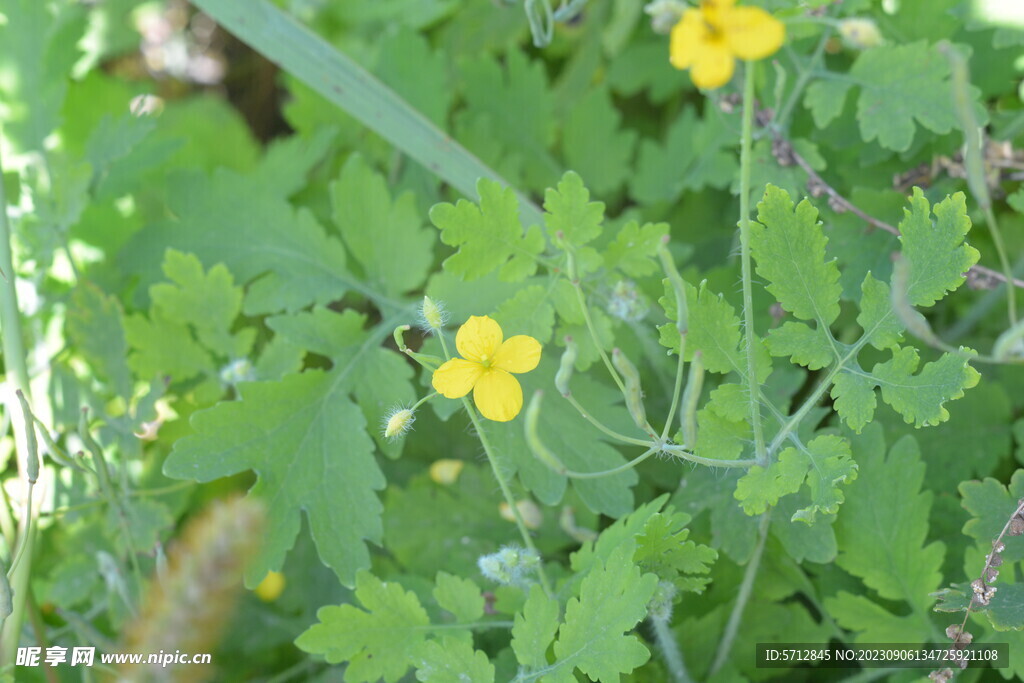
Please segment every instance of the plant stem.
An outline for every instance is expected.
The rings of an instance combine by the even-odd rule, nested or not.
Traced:
[[[693,683],[688,673],[678,644],[672,632],[667,619],[653,617],[649,618],[655,637],[655,641],[662,655],[672,681],[676,683]]]
[[[676,373],[672,398],[669,410],[661,436],[661,441],[665,442],[671,429],[682,391],[682,386],[684,371],[684,356],[686,340],[686,335],[680,335],[680,350],[678,355]]]
[[[570,282],[574,288],[585,322],[595,347],[616,384],[625,398],[627,391],[623,382],[603,347],[597,333],[578,275],[574,255],[567,251],[567,266]]]
[[[750,598],[761,559],[763,555],[770,526],[771,507],[761,517],[758,540],[753,553],[747,565],[736,601],[717,651],[714,662],[709,672],[709,676],[713,676],[727,661],[741,621],[746,605]]]
[[[740,220],[741,262],[747,365],[747,383],[750,407],[750,419],[754,437],[755,453],[758,462],[767,463],[768,457],[760,417],[760,407],[755,350],[756,340],[753,317],[752,284],[750,234],[751,149],[752,145],[755,84],[755,62],[747,61],[744,77],[743,114],[740,165]]]
[[[550,598],[554,597],[552,587],[544,569],[542,556],[536,547],[523,519],[507,481],[498,463],[492,446],[484,430],[480,418],[468,397],[462,397],[462,403],[470,418],[504,498],[514,519],[526,547],[542,559],[538,563],[538,574],[541,585],[546,595]],[[451,356],[446,339],[443,334],[438,334],[446,359],[450,360]]]
[[[527,548],[534,552],[541,560],[537,565],[539,579],[542,587],[549,598],[553,598],[553,591],[543,566],[543,559],[536,547],[522,517],[515,499],[495,457],[493,449],[486,435],[479,417],[468,398],[464,397],[462,402],[473,424],[503,495]]]
[[[574,395],[570,393],[563,397],[589,422],[605,434],[610,437],[624,443],[638,446],[649,447],[656,445],[653,441],[639,439],[621,434],[609,428],[592,415],[575,399]]]
[[[7,410],[14,410],[19,403],[14,397],[16,390],[21,390],[27,400],[31,401],[30,383],[15,283],[16,277],[12,255],[11,232],[3,183],[0,181],[0,270],[4,275],[0,280],[0,324],[2,328],[2,345],[7,375]],[[14,662],[26,610],[33,552],[37,527],[29,523],[33,511],[26,505],[25,518],[21,520],[23,537],[21,541],[23,556],[10,576],[13,604],[13,610],[0,631],[0,664],[5,666]],[[27,481],[27,437],[23,420],[13,420],[20,476]],[[3,165],[0,157],[0,180],[3,175]]]

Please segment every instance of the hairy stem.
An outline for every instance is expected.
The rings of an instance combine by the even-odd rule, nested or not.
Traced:
[[[770,525],[771,508],[761,515],[758,539],[753,553],[746,567],[737,598],[718,648],[714,662],[708,674],[713,676],[725,663],[728,659],[747,603],[750,599],[762,556],[765,548]]]
[[[747,365],[747,384],[750,407],[750,419],[754,437],[755,453],[758,462],[766,464],[768,458],[760,417],[760,407],[756,356],[754,352],[756,341],[753,317],[752,284],[750,237],[751,150],[753,133],[755,62],[747,61],[744,77],[743,113],[740,167],[740,221],[741,262]]]
[[[692,683],[692,679],[689,675],[677,642],[672,632],[667,619],[653,617],[649,619],[653,630],[656,644],[662,655],[672,681],[676,683]]]
[[[554,595],[551,584],[544,569],[542,556],[534,544],[532,537],[523,519],[508,483],[498,463],[492,446],[485,432],[480,418],[468,397],[462,397],[462,402],[476,431],[478,437],[483,447],[494,476],[518,528],[525,546],[542,559],[538,563],[538,574],[541,585],[546,594],[550,599]],[[441,342],[445,357],[450,360],[451,356],[445,336],[439,333],[438,337]]]

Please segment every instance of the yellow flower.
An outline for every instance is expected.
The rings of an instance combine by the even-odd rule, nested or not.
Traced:
[[[511,373],[521,374],[531,371],[538,365],[541,354],[541,344],[535,339],[526,335],[517,335],[503,341],[503,333],[499,324],[488,316],[471,316],[456,334],[456,348],[463,357],[447,361],[434,372],[432,382],[434,389],[447,398],[462,398],[472,390],[474,402],[483,416],[491,420],[502,422],[511,420],[520,412],[523,402],[521,386]]]
[[[693,83],[703,89],[714,89],[727,83],[732,78],[736,59],[753,60],[761,59],[775,53],[782,45],[785,33],[785,26],[760,7],[734,7],[735,0],[701,0],[699,9],[687,9],[671,32],[670,61],[678,69],[690,69]]]

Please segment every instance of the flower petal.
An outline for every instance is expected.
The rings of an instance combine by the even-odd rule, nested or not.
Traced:
[[[728,16],[732,11],[736,0],[701,0],[700,5],[703,20],[716,29],[720,29]]]
[[[474,401],[483,416],[493,421],[504,422],[512,420],[521,410],[523,403],[522,389],[518,381],[512,375],[505,371],[492,368],[486,371],[475,384],[474,391]]]
[[[704,43],[691,70],[691,77],[695,85],[702,89],[712,89],[717,88],[729,82],[734,72],[735,60],[723,40],[714,40]]]
[[[785,35],[785,28],[784,24],[759,7],[739,7],[731,10],[726,16],[726,21],[723,30],[729,49],[736,57],[746,60],[758,60],[775,53],[782,45]]]
[[[529,372],[536,368],[540,360],[542,349],[540,343],[535,338],[525,335],[516,335],[505,341],[499,348],[493,360],[492,367],[512,373],[524,373]]]
[[[499,324],[488,316],[472,316],[459,329],[456,336],[456,346],[461,356],[468,360],[481,362],[493,358],[503,340],[503,333]]]
[[[708,36],[708,29],[699,11],[694,9],[686,9],[679,22],[673,27],[670,37],[670,62],[676,69],[686,69],[693,65],[699,52]]]
[[[485,368],[478,363],[461,359],[452,359],[441,365],[432,375],[432,384],[435,390],[447,398],[460,398],[467,395],[485,372]]]

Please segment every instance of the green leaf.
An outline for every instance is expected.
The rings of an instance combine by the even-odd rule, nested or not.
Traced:
[[[827,98],[841,99],[854,81],[861,90],[857,105],[857,117],[863,139],[868,142],[877,139],[880,146],[897,151],[907,151],[913,141],[916,122],[936,133],[944,134],[959,126],[955,109],[951,104],[950,66],[946,58],[924,40],[904,45],[886,45],[866,50],[859,55],[850,71],[851,82],[841,89],[838,85],[818,87],[811,96],[812,109],[823,121],[835,115],[835,105],[827,106],[820,103]],[[976,100],[978,91],[972,87],[972,97]]]
[[[973,352],[961,346],[962,355],[946,353],[939,360],[925,364],[919,373],[915,375],[919,364],[919,356],[916,349],[909,347],[894,349],[892,360],[874,365],[871,374],[872,381],[880,386],[883,400],[904,417],[905,421],[918,427],[940,424],[948,419],[949,414],[943,405],[948,401],[962,397],[966,389],[976,386],[981,375],[967,364]]]
[[[914,609],[914,615],[899,619],[864,597],[841,597],[826,601],[827,607],[840,624],[852,629],[866,631],[858,637],[862,642],[879,637],[875,642],[885,642],[900,624],[904,628],[896,642],[909,642],[930,637],[932,628],[925,611],[931,604],[930,594],[937,589],[942,579],[941,570],[945,548],[941,542],[927,543],[932,494],[921,490],[925,472],[916,442],[909,436],[903,437],[892,446],[887,455],[881,428],[874,425],[852,441],[860,471],[857,480],[848,487],[848,499],[839,514],[835,526],[840,551],[836,562],[843,569],[860,578],[883,599],[909,603]]]
[[[875,279],[869,271],[861,285],[862,295],[860,305],[861,311],[857,318],[858,323],[864,331],[866,341],[879,350],[883,350],[896,346],[901,339],[904,327],[893,311],[889,285]]]
[[[648,518],[641,533],[636,536],[636,552],[633,558],[642,571],[654,573],[663,581],[671,581],[683,590],[701,593],[712,578],[697,575],[707,574],[718,556],[717,551],[709,547],[689,540],[690,531],[685,527],[691,520],[690,516],[668,507],[664,513],[656,513]]]
[[[965,195],[961,192],[955,193],[930,209],[928,201],[921,190],[915,187],[910,210],[904,209],[904,217],[899,226],[902,252],[908,266],[907,299],[914,306],[930,306],[960,286],[965,280],[965,274],[980,258],[978,250],[963,242],[972,225],[967,215]],[[933,224],[931,210],[936,217]]]
[[[743,477],[739,479],[734,495],[748,515],[756,515],[765,512],[768,507],[775,505],[782,496],[796,492],[802,485],[807,474],[807,460],[794,448],[788,448],[779,455],[778,461],[773,463],[766,468],[759,465],[752,466]]]
[[[548,187],[562,171],[548,152],[554,140],[553,96],[549,88],[543,64],[540,60],[531,63],[524,52],[512,49],[506,56],[504,70],[494,59],[484,56],[466,60],[461,67],[462,81],[467,107],[456,119],[457,134],[467,121],[486,123],[490,133],[492,142],[497,144],[501,157],[513,157],[516,165],[523,168],[527,184],[532,187]]]
[[[998,536],[1017,507],[1019,499],[1024,498],[1024,470],[1018,469],[1011,478],[1009,488],[996,479],[988,477],[981,481],[965,481],[958,486],[963,506],[970,514],[972,518],[965,523],[963,530],[964,534],[974,539],[985,552],[991,550],[991,541]],[[1002,555],[1005,562],[1009,563],[1024,560],[1024,536],[1007,536],[1003,538],[1005,549]]]
[[[826,435],[815,438],[804,448],[789,447],[780,453],[778,460],[766,468],[759,465],[754,466],[738,481],[735,496],[741,503],[746,513],[752,515],[763,513],[784,496],[798,491],[806,479],[810,494],[810,505],[798,510],[792,514],[791,520],[813,524],[818,513],[826,515],[835,514],[845,499],[839,486],[851,482],[857,478],[857,464],[852,460],[849,443],[841,437]]]
[[[363,570],[356,575],[355,596],[362,608],[351,605],[329,606],[321,608],[317,614],[319,621],[296,639],[296,645],[305,652],[322,655],[331,664],[348,662],[344,679],[353,683],[371,683],[382,679],[388,683],[398,681],[419,658],[418,654],[426,638],[429,619],[418,598],[395,582],[384,582]]]
[[[817,321],[820,328],[826,329],[838,316],[841,291],[839,272],[834,260],[825,262],[827,241],[817,220],[817,210],[805,199],[795,208],[787,192],[769,184],[758,207],[758,223],[751,223],[750,238],[751,253],[757,262],[757,272],[769,281],[767,288],[785,309],[800,319]]]
[[[611,194],[629,178],[637,135],[634,131],[621,128],[622,116],[613,105],[607,87],[597,86],[577,101],[567,115],[563,136],[563,147],[567,164],[579,172],[593,191],[600,196]],[[602,144],[593,144],[599,140]]]
[[[492,181],[481,179],[476,189],[481,198],[479,205],[461,199],[454,205],[446,203],[435,205],[430,212],[431,221],[441,230],[441,241],[448,245],[458,247],[458,251],[444,261],[445,270],[468,280],[476,279],[500,268],[501,280],[517,281],[533,274],[537,268],[536,258],[544,249],[544,239],[539,227],[533,226],[525,234],[518,216],[518,204],[515,194]]]
[[[408,27],[402,26],[398,30],[385,33],[380,40],[380,53],[374,71],[379,78],[418,112],[429,119],[434,124],[443,128],[455,91],[451,86],[445,56],[441,50],[432,50],[425,36]],[[406,19],[413,11],[423,8],[412,5],[409,12],[400,12]]]
[[[5,0],[0,5],[0,12],[6,19],[0,27],[0,68],[7,74],[0,83],[0,97],[5,108],[5,136],[14,143],[19,151],[42,150],[45,138],[58,126],[61,107],[67,87],[67,75],[79,55],[78,43],[85,27],[85,8],[76,5],[54,4],[32,0]]]
[[[284,198],[291,197],[306,185],[311,170],[321,162],[327,152],[331,150],[337,134],[337,126],[319,128],[309,136],[297,135],[272,141],[267,147],[263,157],[249,176],[257,183],[262,185],[264,192]]]
[[[551,339],[554,330],[555,318],[553,304],[549,301],[547,289],[539,285],[522,288],[517,294],[500,305],[491,315],[501,326],[507,337],[518,334],[524,334],[534,337],[542,344],[548,343]]]
[[[872,420],[877,403],[875,392],[875,381],[861,373],[841,372],[834,379],[830,394],[834,400],[833,407],[846,424],[858,434]]]
[[[436,579],[436,585],[433,594],[439,605],[444,609],[452,613],[459,623],[469,623],[474,622],[482,618],[484,614],[484,599],[479,588],[471,579],[454,576],[444,572],[438,572]]]
[[[738,459],[751,440],[751,430],[746,418],[732,419],[722,416],[712,405],[697,411],[697,440],[693,450],[700,457],[720,460]],[[749,403],[746,410],[749,411]]]
[[[72,293],[71,304],[68,308],[65,331],[69,342],[92,367],[97,376],[109,383],[111,389],[118,395],[128,399],[132,393],[132,377],[127,363],[128,347],[122,322],[123,312],[117,299],[106,295],[101,289],[84,280]],[[153,377],[151,373],[142,377]]]
[[[421,216],[413,193],[406,192],[393,201],[384,177],[374,171],[357,155],[353,155],[346,162],[337,181],[331,187],[333,217],[352,256],[361,264],[368,283],[373,288],[393,297],[420,288],[433,261],[434,234],[423,226]]]
[[[222,262],[241,283],[264,275],[249,288],[243,307],[248,315],[298,309],[314,303],[329,303],[341,297],[353,284],[345,269],[345,254],[340,241],[328,236],[309,211],[295,211],[283,198],[265,193],[255,181],[223,169],[208,177],[193,172],[172,177],[169,190],[170,210],[175,218],[154,224],[136,234],[120,253],[130,272],[140,274],[144,283],[163,258],[167,246],[195,254],[207,267]]]
[[[670,227],[665,223],[646,223],[641,226],[637,221],[629,221],[619,232],[614,241],[608,244],[604,252],[605,267],[610,269],[617,268],[627,275],[634,277],[641,277],[658,272],[659,266],[655,260],[664,238],[668,233]]]
[[[216,354],[223,356],[241,355],[247,353],[252,339],[246,340],[244,335],[232,335],[231,329],[241,310],[242,289],[234,284],[233,276],[223,264],[217,264],[204,273],[203,266],[196,256],[171,249],[166,252],[162,270],[171,283],[157,283],[149,289],[153,309],[159,309],[165,318],[177,324],[190,325],[195,331],[198,341]]]
[[[714,295],[707,287],[707,281],[702,281],[698,289],[684,281],[687,300],[689,329],[685,357],[689,361],[698,349],[702,354],[702,361],[707,371],[725,374],[734,371],[742,377],[747,375],[745,345],[741,348],[740,320],[733,307],[720,295]],[[674,324],[659,325],[661,344],[678,353],[679,349],[679,334]],[[755,347],[758,358],[759,381],[763,382],[771,372],[771,361],[766,347],[759,342]],[[659,300],[668,318],[674,321],[676,314],[675,296],[670,284],[665,280],[665,295]]]
[[[770,330],[766,341],[767,347],[773,356],[791,357],[792,362],[806,367],[810,370],[817,370],[830,365],[836,360],[835,350],[829,335],[825,332],[823,327],[812,328],[803,323],[788,321],[781,326]]]
[[[529,596],[521,613],[515,614],[511,645],[518,662],[524,666],[537,669],[547,666],[547,651],[557,632],[559,625],[559,602],[547,597],[540,585],[533,585],[530,589]]]
[[[568,244],[577,247],[593,240],[601,235],[605,206],[603,202],[590,202],[590,193],[577,173],[569,170],[562,178],[555,189],[547,189],[544,202],[545,222],[550,240],[554,240],[560,232]]]
[[[470,683],[493,683],[495,679],[495,668],[490,662],[486,653],[474,649],[471,643],[451,637],[446,637],[439,640],[428,641],[419,648],[416,660],[416,679],[424,683],[449,683],[455,681]]]
[[[635,173],[630,186],[631,194],[641,203],[670,202],[678,198],[682,192],[688,190],[696,191],[707,187],[726,188],[737,172],[737,161],[733,149],[737,141],[736,129],[720,115],[708,114],[703,120],[699,120],[695,110],[687,106],[671,127],[664,142],[642,141]]]
[[[825,128],[842,113],[848,91],[851,87],[849,83],[841,80],[820,79],[811,83],[807,88],[804,98],[804,105],[811,110],[815,124],[819,128]]]
[[[554,646],[555,662],[544,680],[559,683],[575,681],[574,670],[578,669],[592,680],[604,683],[613,683],[620,680],[620,674],[631,672],[649,659],[650,653],[637,636],[628,634],[647,614],[647,605],[657,587],[657,577],[653,574],[643,574],[631,559],[634,551],[633,543],[623,543],[606,560],[589,572],[580,585],[579,597],[570,599],[566,605],[565,618]]]

